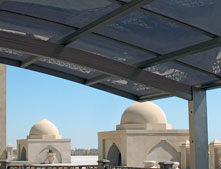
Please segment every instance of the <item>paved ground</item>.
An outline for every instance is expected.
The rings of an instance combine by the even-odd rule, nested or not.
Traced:
[[[71,156],[71,160],[72,164],[77,165],[97,165],[98,156]]]

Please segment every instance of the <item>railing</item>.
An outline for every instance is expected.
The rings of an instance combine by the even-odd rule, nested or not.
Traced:
[[[47,165],[41,164],[43,165],[8,165],[8,168],[6,169],[98,169],[98,166],[96,165],[88,165],[78,166],[56,165]],[[106,166],[105,169],[146,169],[148,168],[134,167],[118,166]]]
[[[150,168],[138,167],[134,167],[120,166],[107,166],[106,169],[148,169]],[[156,168],[154,169],[158,169],[160,168]]]
[[[137,167],[119,166],[112,166],[108,164],[110,162],[107,160],[98,160],[98,165],[82,165],[64,164],[38,164],[18,163],[14,164],[10,162],[6,161],[0,161],[0,169],[148,169],[150,168],[141,167]],[[166,167],[169,169],[171,168],[172,169],[172,164],[170,168]],[[159,169],[161,168],[157,168],[155,169]],[[165,164],[167,165],[166,162]],[[163,168],[165,168],[164,166]]]
[[[98,165],[84,165],[80,166],[66,165],[62,164],[64,165],[57,165],[55,164],[51,165],[41,164],[43,165],[36,164],[38,165],[31,164],[33,165],[21,165],[23,164],[19,165],[9,164],[7,168],[8,169],[98,169]]]

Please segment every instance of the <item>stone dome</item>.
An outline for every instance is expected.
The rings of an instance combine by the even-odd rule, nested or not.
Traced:
[[[39,121],[35,124],[33,126],[30,131],[28,138],[50,138],[54,139],[61,138],[61,137],[58,130],[54,124],[49,121],[45,119],[43,119]]]
[[[127,108],[124,112],[121,119],[121,125],[126,124],[167,124],[167,118],[166,118],[165,114],[161,108],[155,104],[151,102],[145,102],[139,103],[141,102],[136,102]]]

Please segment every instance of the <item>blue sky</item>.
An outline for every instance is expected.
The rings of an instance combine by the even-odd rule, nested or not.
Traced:
[[[7,66],[7,142],[16,146],[16,140],[26,138],[33,124],[42,119],[45,118],[54,123],[59,130],[63,138],[72,138],[72,148],[97,148],[97,132],[115,130],[115,126],[120,123],[121,116],[123,112],[130,104],[134,103],[134,101],[82,85],[66,80],[59,78],[36,72],[10,66]],[[173,129],[188,129],[188,102],[184,100],[174,97],[166,99],[161,99],[154,102],[162,108],[166,114],[168,122],[173,125]],[[221,117],[220,101],[221,89],[207,91],[209,142],[215,138],[221,141],[221,132],[219,132],[221,125],[220,121]]]

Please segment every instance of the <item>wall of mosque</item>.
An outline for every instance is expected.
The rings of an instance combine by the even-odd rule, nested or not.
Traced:
[[[145,167],[144,161],[156,161],[156,163],[164,161],[179,161],[181,169],[190,169],[190,152],[189,137],[188,130],[171,130],[157,131],[133,130],[124,130],[120,131],[102,132],[98,134],[99,140],[99,159],[108,159],[115,162],[110,165],[119,165],[121,161],[121,166],[138,167]],[[215,139],[209,145],[209,169],[214,169],[221,168],[221,142]],[[119,152],[121,155],[121,159],[119,159]]]
[[[29,162],[34,163],[48,163],[48,158],[47,160],[49,150],[53,150],[51,151],[57,154],[56,155],[55,163],[70,163],[71,161],[71,154],[70,149],[71,151],[70,139],[62,139],[50,140],[40,141],[36,140],[32,139],[34,140],[28,140],[29,145],[28,152],[29,158]]]
[[[136,132],[130,131],[132,132],[127,134],[127,165],[129,166],[144,167],[144,161],[154,161],[158,162],[167,161],[176,161],[180,162],[181,160],[181,151],[180,146],[189,138],[188,131],[186,130],[180,131],[182,130],[168,130],[170,131],[152,132]]]
[[[27,139],[23,140],[19,140],[17,141],[18,147],[18,153],[19,155],[18,160],[23,161],[27,161],[31,163],[49,163],[48,160],[48,154],[49,150],[56,154],[55,164],[56,163],[70,163],[71,161],[71,148],[70,139],[55,139],[51,140],[33,139]],[[24,155],[24,148],[25,148],[25,150],[26,154]],[[26,159],[24,159],[24,157],[25,155]]]
[[[115,145],[120,152],[121,160],[121,165],[126,165],[127,163],[126,149],[127,145],[127,141],[125,133],[125,131],[121,130],[123,131],[118,131],[106,132],[98,133],[98,155],[99,159],[108,159],[108,157],[112,156],[109,152],[110,149]],[[117,152],[115,155],[118,156],[119,156]]]
[[[181,145],[186,142],[189,138],[188,130],[170,130],[158,131],[136,130],[120,130],[122,131],[103,132],[99,134],[99,159],[105,158],[105,159],[117,161],[116,159],[112,159],[112,157],[107,155],[112,151],[113,146],[118,148],[120,152],[121,158],[121,165],[125,166],[136,167],[144,167],[144,161],[156,161],[157,163],[163,161],[176,161],[181,162]],[[119,156],[117,151],[115,151],[115,158]],[[118,162],[114,162],[115,165]]]
[[[23,140],[17,140],[17,149],[18,153],[17,160],[22,161],[28,161],[28,145],[26,139],[21,139]]]

